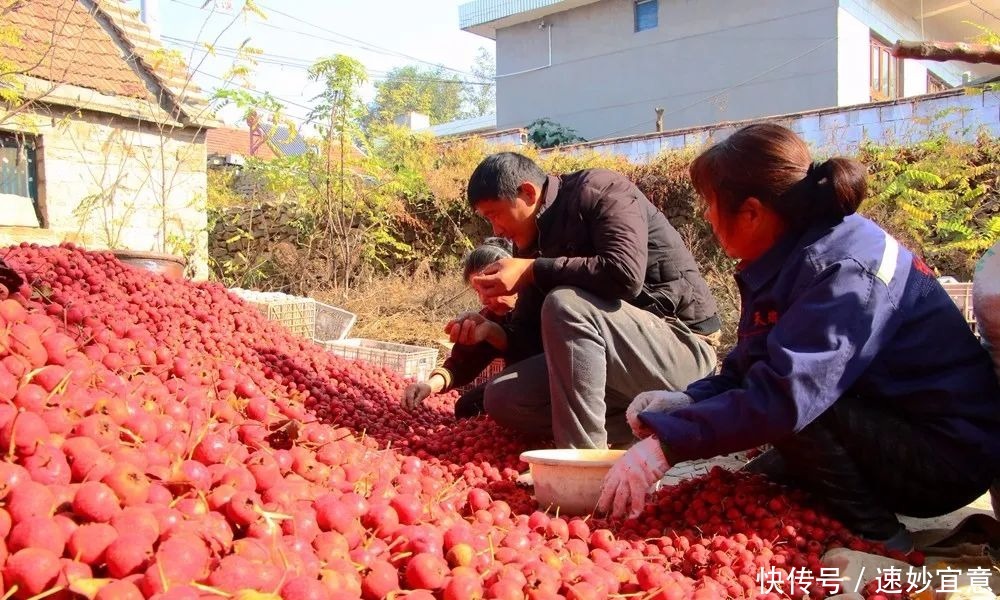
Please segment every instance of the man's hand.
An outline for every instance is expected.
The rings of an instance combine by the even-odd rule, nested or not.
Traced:
[[[683,392],[657,391],[649,391],[638,394],[629,405],[626,411],[626,419],[636,437],[643,438],[653,434],[637,416],[643,412],[665,412],[693,404],[693,400],[690,396]]]
[[[488,298],[510,295],[518,292],[533,281],[533,273],[532,269],[534,261],[530,259],[512,258],[504,258],[488,266],[477,275],[471,278],[471,284],[484,296]]]
[[[506,333],[499,325],[487,319],[478,313],[468,312],[461,314],[446,325],[445,332],[449,334],[450,341],[455,344],[472,345],[484,342],[489,343],[501,351],[506,349]]]
[[[630,448],[612,467],[606,476],[602,485],[602,491],[597,507],[597,512],[608,513],[617,519],[625,516],[634,517],[639,515],[645,503],[646,496],[652,486],[669,470],[670,466],[665,457],[658,437],[648,437]]]

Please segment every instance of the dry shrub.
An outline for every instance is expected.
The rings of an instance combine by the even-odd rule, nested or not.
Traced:
[[[319,301],[342,307],[359,316],[350,336],[431,347],[445,351],[447,338],[444,332],[444,325],[462,311],[479,310],[478,299],[473,291],[463,283],[459,275],[436,277],[425,270],[414,275],[395,275],[374,279],[346,293],[339,291],[316,292],[311,295]]]

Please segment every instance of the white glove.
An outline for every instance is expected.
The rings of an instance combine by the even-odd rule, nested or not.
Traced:
[[[660,480],[670,467],[664,454],[658,438],[651,436],[635,444],[613,465],[602,483],[602,491],[596,510],[601,513],[610,513],[611,517],[620,518],[626,515],[635,517],[639,515],[645,503],[646,494],[655,483]]]
[[[693,404],[693,399],[684,392],[660,391],[647,391],[637,395],[627,408],[626,413],[626,419],[636,437],[641,438],[646,437],[652,433],[639,419],[638,415],[643,412],[664,412]]]

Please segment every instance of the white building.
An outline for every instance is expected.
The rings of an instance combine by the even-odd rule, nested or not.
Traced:
[[[888,49],[897,40],[969,41],[981,32],[965,22],[969,20],[1000,31],[1000,0],[474,0],[459,7],[462,29],[496,40],[497,72],[497,129],[520,127],[545,116],[592,140],[656,131],[656,108],[663,108],[662,130],[667,130],[919,95],[963,83],[963,77],[973,79],[1000,74],[1000,66],[894,60]]]

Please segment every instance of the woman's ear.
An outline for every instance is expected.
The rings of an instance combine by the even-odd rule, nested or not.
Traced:
[[[762,218],[764,217],[766,208],[756,197],[751,196],[744,201],[740,207],[740,212],[744,214],[744,218],[748,219],[748,224],[755,225],[759,224]]]
[[[775,211],[755,197],[748,197],[742,206],[741,211],[743,220],[741,224],[753,237],[763,240],[775,241],[783,235],[787,228],[783,220]]]

